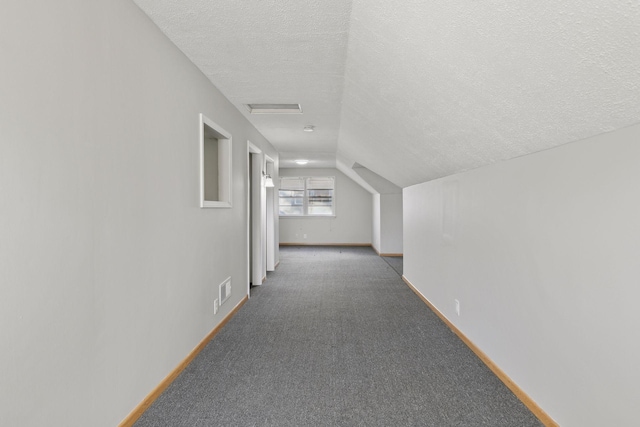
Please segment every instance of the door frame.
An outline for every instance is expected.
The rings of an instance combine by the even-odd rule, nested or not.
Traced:
[[[262,284],[263,272],[263,264],[262,259],[263,255],[262,220],[261,222],[264,201],[263,168],[263,157],[262,150],[247,140],[247,239],[247,294],[250,298],[250,288],[252,283],[257,286]]]
[[[276,239],[275,232],[275,217],[276,213],[275,209],[276,197],[275,199],[276,187],[265,188],[266,196],[265,207],[266,211],[265,212],[265,262],[266,271],[275,271],[275,265]],[[265,155],[265,172],[273,178],[275,177],[275,163],[273,159],[267,155]]]

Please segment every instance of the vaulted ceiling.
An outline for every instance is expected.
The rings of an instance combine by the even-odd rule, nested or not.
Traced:
[[[304,0],[134,0],[172,41],[186,54],[279,151],[281,167],[293,166],[295,158],[308,158],[312,167],[343,165],[363,167],[402,187],[549,148],[640,122],[640,5],[637,1],[603,0],[542,0],[526,2],[464,0],[460,1]],[[251,115],[245,103],[300,103],[303,115]],[[303,132],[304,125],[315,125],[315,132]]]

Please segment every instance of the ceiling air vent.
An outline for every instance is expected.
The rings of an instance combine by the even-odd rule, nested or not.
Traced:
[[[248,109],[251,114],[302,114],[302,109],[300,104],[246,104]]]

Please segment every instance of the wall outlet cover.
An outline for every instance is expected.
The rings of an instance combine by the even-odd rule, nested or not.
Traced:
[[[224,304],[226,300],[230,297],[231,293],[231,277],[229,277],[219,285],[219,301],[220,305]]]

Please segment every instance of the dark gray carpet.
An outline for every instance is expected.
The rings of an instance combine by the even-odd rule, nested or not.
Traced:
[[[403,257],[393,257],[383,256],[382,258],[401,276],[403,275]]]
[[[250,300],[137,422],[136,427],[153,426],[432,426],[541,426],[536,418],[428,308],[403,282],[396,271],[369,248],[282,247],[280,265],[263,286],[253,289]]]

